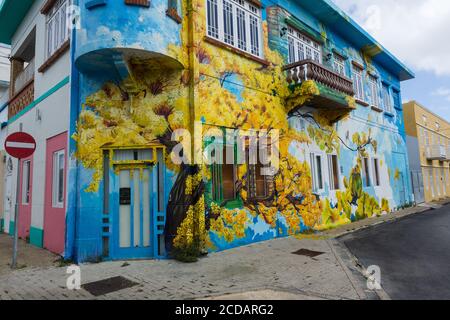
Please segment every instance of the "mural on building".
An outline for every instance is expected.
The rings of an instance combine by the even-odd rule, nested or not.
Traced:
[[[192,20],[183,17],[178,36],[172,35],[166,39],[158,38],[158,44],[166,44],[159,50],[179,62],[184,68],[165,69],[152,58],[134,58],[129,61],[129,75],[120,82],[105,79],[95,86],[99,90],[82,89],[86,92],[73,140],[77,143],[75,156],[90,174],[84,185],[86,194],[98,194],[104,174],[104,152],[115,148],[160,145],[166,149],[165,164],[168,172],[170,192],[167,202],[165,236],[167,249],[171,249],[173,255],[185,260],[193,259],[206,250],[220,250],[256,241],[305,232],[312,232],[387,213],[406,203],[393,194],[391,186],[408,172],[405,161],[399,161],[393,149],[405,147],[404,137],[398,130],[400,118],[384,122],[389,131],[376,126],[369,128],[364,121],[354,121],[350,115],[356,108],[355,98],[344,95],[340,97],[349,110],[335,112],[308,107],[308,102],[325,89],[313,81],[305,81],[300,85],[289,85],[283,66],[287,64],[281,52],[269,44],[268,20],[263,21],[264,62],[247,59],[203,39],[206,32],[205,1],[195,0]],[[229,202],[213,196],[212,167],[204,165],[174,165],[170,155],[177,143],[171,139],[172,133],[179,128],[191,128],[194,121],[202,122],[204,130],[211,127],[279,131],[280,169],[268,182],[268,191],[264,199],[251,198],[249,165],[237,165],[235,197]],[[338,156],[340,165],[335,167],[340,173],[342,187],[333,191],[326,182],[319,192],[313,189],[313,174],[309,154],[311,149]],[[391,183],[382,189],[364,187],[363,161],[370,155],[378,157],[380,166],[379,179]],[[373,68],[369,53],[363,54],[348,48],[347,54],[363,60],[368,68]],[[167,1],[152,1],[152,9],[141,9],[156,14]],[[358,113],[358,119],[371,119],[372,115],[368,107]],[[187,12],[188,1],[182,1],[181,12]],[[101,32],[112,31],[111,26],[98,27]],[[328,36],[323,26],[322,36],[327,45]],[[300,121],[306,124],[300,131],[295,125]],[[192,38],[195,42],[193,56],[190,51]],[[190,35],[190,21],[193,21],[193,34]],[[134,43],[136,49],[142,44]]]

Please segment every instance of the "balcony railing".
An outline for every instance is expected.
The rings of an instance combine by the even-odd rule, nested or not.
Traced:
[[[447,156],[446,147],[442,145],[431,145],[433,146],[428,146],[426,149],[426,156],[428,160],[440,160],[442,161],[447,159]]]
[[[450,144],[447,148],[446,155],[446,159],[450,161]]]
[[[287,73],[287,80],[289,84],[301,84],[303,81],[312,80],[321,84],[329,88],[349,96],[353,96],[354,94],[353,84],[352,80],[334,71],[330,70],[324,66],[312,60],[304,60],[290,64],[284,67],[284,69]]]
[[[20,91],[34,78],[35,68],[35,62],[34,57],[28,64],[16,77],[14,81],[14,94],[18,93]]]

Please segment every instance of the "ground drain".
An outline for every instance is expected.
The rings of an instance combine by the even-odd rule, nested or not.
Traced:
[[[298,255],[307,256],[313,258],[318,256],[324,253],[322,252],[314,251],[306,249],[301,249],[299,250],[291,253],[294,254]]]
[[[125,278],[121,276],[116,276],[118,277],[114,277],[94,282],[89,283],[82,285],[82,288],[90,293],[95,296],[99,296],[136,286],[138,283],[132,281]]]

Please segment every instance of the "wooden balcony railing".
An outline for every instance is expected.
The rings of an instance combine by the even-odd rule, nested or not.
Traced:
[[[288,65],[283,68],[287,73],[287,80],[289,84],[300,84],[304,81],[311,80],[315,81],[334,90],[347,95],[352,96],[354,95],[353,82],[352,80],[335,72],[312,60],[305,60],[297,62]]]

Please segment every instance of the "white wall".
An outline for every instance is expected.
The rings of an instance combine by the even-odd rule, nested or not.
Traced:
[[[8,100],[8,85],[10,78],[10,62],[9,60],[10,50],[9,46],[4,45],[0,43],[0,106]]]
[[[29,133],[35,138],[37,145],[33,160],[32,210],[31,225],[36,228],[43,229],[44,219],[45,174],[46,152],[46,145],[47,139],[69,130],[70,112],[70,84],[69,82],[15,121],[9,124],[7,130],[8,134],[19,131],[21,126],[23,131]],[[37,71],[46,60],[45,53],[45,16],[40,13],[44,0],[36,0],[13,37],[11,47],[12,55],[16,54],[31,31],[36,27],[35,68],[35,100],[45,94],[57,84],[70,75],[70,57],[69,50],[43,73]],[[13,219],[13,208],[15,201],[15,197],[17,170],[17,160],[13,159],[13,172],[5,181],[5,197],[9,197],[14,200],[5,203],[5,228],[7,232],[10,219]],[[41,119],[37,119],[39,112]]]

